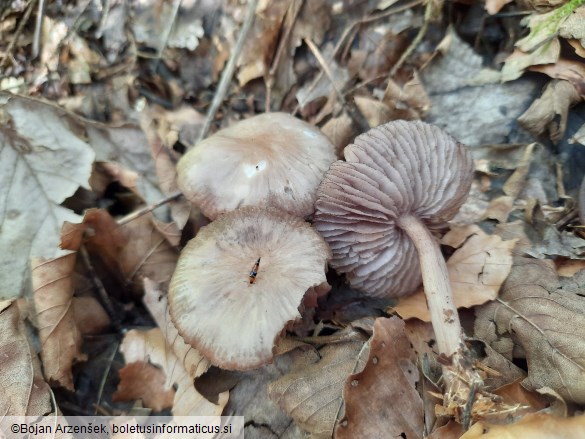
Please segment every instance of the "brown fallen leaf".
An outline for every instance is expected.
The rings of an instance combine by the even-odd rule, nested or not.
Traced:
[[[88,334],[99,334],[110,325],[111,321],[108,315],[99,302],[93,297],[73,297],[72,301],[73,311],[76,326],[83,335]]]
[[[112,396],[113,402],[130,401],[141,399],[144,406],[152,409],[158,411],[172,407],[175,394],[174,389],[165,387],[166,376],[162,370],[146,362],[139,361],[128,364],[119,371],[120,378],[120,382],[116,391]]]
[[[488,439],[582,439],[585,428],[585,415],[578,416],[567,418],[560,418],[541,413],[536,413],[527,415],[518,422],[510,425],[492,425],[482,422],[478,422],[467,431],[460,439],[473,439],[477,438]]]
[[[49,383],[62,386],[69,390],[74,391],[73,377],[71,368],[75,362],[85,361],[86,356],[81,353],[82,337],[76,324],[73,310],[72,299],[74,291],[71,276],[75,266],[76,252],[65,256],[47,261],[43,260],[33,259],[32,264],[33,298],[36,311],[36,317],[41,345],[41,356],[44,368],[44,373]]]
[[[352,120],[345,110],[338,116],[330,119],[321,127],[321,131],[328,137],[335,147],[337,157],[343,157],[343,149],[354,139],[354,129]]]
[[[556,79],[565,80],[572,84],[577,91],[581,98],[585,98],[585,67],[582,62],[563,59],[559,59],[556,63],[531,67],[530,70],[546,74],[550,77]]]
[[[178,251],[173,247],[159,230],[153,220],[151,215],[144,215],[123,225],[119,225],[105,210],[91,209],[86,212],[82,224],[65,223],[62,232],[62,249],[78,250],[83,242],[97,271],[109,292],[131,287],[135,295],[141,295],[143,287],[142,282],[145,277],[162,282],[166,282],[170,280],[178,258]]]
[[[518,122],[533,135],[537,136],[547,130],[552,141],[556,143],[562,139],[566,128],[568,117],[568,112],[570,107],[581,100],[579,94],[573,85],[567,81],[559,80],[552,80],[547,86],[541,97],[535,100],[531,106],[518,118]]]
[[[453,291],[454,301],[458,308],[468,308],[482,304],[497,297],[499,289],[510,271],[512,264],[512,258],[511,253],[517,240],[503,241],[498,235],[487,235],[476,225],[453,227],[451,231],[444,236],[441,242],[456,248],[459,247],[447,262],[450,281]],[[393,309],[405,319],[415,317],[424,321],[431,321],[423,290],[419,289],[415,294],[401,299]]]
[[[161,330],[168,344],[177,358],[181,359],[182,364],[190,377],[195,378],[201,375],[209,369],[210,363],[195,349],[191,345],[187,344],[179,334],[171,319],[169,312],[166,291],[161,284],[145,278],[144,283],[144,303],[158,326]]]
[[[419,380],[419,373],[416,364],[416,355],[404,333],[405,323],[397,317],[376,319],[373,336],[370,342],[369,358],[363,371],[349,376],[346,381],[343,395],[345,402],[345,415],[338,423],[335,430],[335,439],[356,438],[388,438],[405,437],[411,439],[423,437],[423,402],[415,386]]]
[[[412,78],[402,86],[389,79],[386,89],[384,93],[383,102],[386,103],[392,112],[392,119],[418,120],[427,115],[431,105],[431,101],[420,79],[419,75],[415,72]]]
[[[0,361],[0,386],[2,393],[0,400],[0,412],[5,416],[39,416],[53,412],[55,408],[52,405],[53,396],[50,388],[43,378],[40,363],[34,351],[27,340],[25,325],[20,316],[19,310],[15,302],[4,301],[0,303]]]
[[[312,434],[313,439],[331,438],[332,432],[341,410],[343,402],[342,394],[344,383],[349,375],[362,369],[368,355],[364,353],[367,347],[363,342],[356,341],[326,345],[319,352],[321,358],[316,362],[313,356],[304,356],[294,365],[291,372],[270,384],[268,392],[270,398],[278,404],[284,411],[290,415],[301,428]]]
[[[125,336],[120,349],[124,356],[127,364],[137,363],[148,364],[159,367],[164,373],[166,378],[163,385],[158,384],[148,392],[149,396],[162,388],[167,391],[176,386],[176,390],[174,395],[172,412],[174,416],[219,416],[227,402],[228,392],[220,393],[218,404],[211,403],[195,390],[193,379],[182,366],[181,361],[168,346],[160,329],[155,328],[147,331],[130,330]],[[118,393],[118,398],[126,400],[130,395]],[[121,386],[128,385],[121,382]],[[145,397],[146,393],[141,396]],[[135,368],[139,366],[131,366]]]
[[[486,0],[485,4],[485,8],[488,13],[488,14],[493,15],[499,12],[504,6],[512,1],[513,0]]]
[[[548,386],[566,400],[579,403],[585,402],[585,317],[585,299],[580,295],[585,285],[585,271],[580,272],[572,278],[559,278],[552,261],[523,258],[516,258],[515,263],[497,301],[485,305],[476,309],[475,333],[477,337],[483,340],[509,359],[519,355],[525,357],[528,365],[528,377],[522,382],[528,389],[535,390]]]

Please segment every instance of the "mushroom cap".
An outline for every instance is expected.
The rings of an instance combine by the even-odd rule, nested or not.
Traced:
[[[214,134],[190,150],[178,163],[178,185],[186,197],[200,208],[205,216],[214,219],[221,213],[249,205],[278,208],[295,215],[305,217],[313,214],[317,188],[326,170],[335,159],[335,148],[328,138],[315,127],[288,114],[282,113],[265,113],[239,122]]]
[[[174,323],[182,337],[212,362],[221,368],[243,370],[254,368],[272,361],[274,343],[287,324],[301,318],[299,308],[307,291],[326,282],[325,269],[331,252],[323,239],[311,226],[300,218],[274,209],[267,210],[254,207],[246,207],[223,215],[200,231],[183,249],[170,284],[169,295],[170,314]],[[250,273],[259,257],[260,261],[255,282],[250,284]]]
[[[397,225],[397,220],[401,215],[410,214],[417,217],[431,230],[438,228],[454,216],[466,198],[470,188],[473,174],[473,163],[468,150],[440,128],[420,121],[394,121],[372,129],[356,138],[344,151],[345,161],[337,161],[331,166],[319,188],[314,223],[315,227],[330,245],[333,255],[330,265],[339,272],[346,273],[351,286],[375,297],[396,297],[410,293],[422,282],[417,252],[412,242]]]

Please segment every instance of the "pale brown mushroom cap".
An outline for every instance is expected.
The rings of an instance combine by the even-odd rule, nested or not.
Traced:
[[[359,136],[344,151],[346,161],[336,161],[327,173],[318,191],[314,225],[329,244],[334,255],[330,264],[339,272],[347,273],[351,286],[375,297],[395,297],[412,292],[421,282],[420,269],[416,250],[412,242],[396,224],[397,218],[406,213],[414,215],[432,230],[452,218],[466,198],[472,181],[473,167],[471,156],[467,149],[448,134],[439,128],[420,121],[394,121],[373,129]]]
[[[270,362],[275,341],[288,323],[300,318],[299,307],[307,291],[326,282],[325,271],[330,252],[322,237],[307,223],[300,218],[279,211],[248,207],[223,215],[200,231],[187,245],[181,253],[169,290],[169,303],[172,319],[182,337],[216,365],[225,369],[250,369]],[[258,258],[261,259],[255,283],[250,284],[249,274]]]
[[[178,184],[185,196],[200,208],[205,216],[214,219],[221,213],[249,205],[278,208],[295,215],[305,217],[313,214],[317,188],[325,172],[335,159],[334,147],[330,140],[315,127],[288,114],[282,113],[266,113],[242,121],[219,131],[199,144],[185,155],[178,163]]]

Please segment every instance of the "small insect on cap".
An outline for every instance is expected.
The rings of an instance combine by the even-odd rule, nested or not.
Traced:
[[[429,229],[436,229],[454,216],[467,197],[473,176],[473,163],[469,151],[441,128],[419,121],[394,121],[372,129],[358,137],[344,149],[345,161],[337,161],[331,166],[319,188],[314,225],[331,247],[333,254],[331,266],[339,272],[346,273],[351,285],[371,296],[394,297],[410,293],[422,282],[417,253],[413,243],[399,226],[401,216],[410,215],[417,218]]]
[[[333,145],[319,129],[288,114],[282,113],[265,113],[239,122],[212,135],[197,145],[180,160],[177,167],[179,187],[186,197],[198,207],[207,218],[215,219],[219,214],[245,206],[273,207],[301,217],[312,215],[318,186],[325,172],[336,158]]]
[[[269,210],[247,207],[223,215],[200,231],[187,245],[181,253],[169,290],[169,303],[172,320],[183,338],[216,365],[228,370],[244,370],[258,367],[271,361],[274,344],[287,324],[301,318],[299,308],[307,291],[315,287],[327,286],[325,272],[330,253],[328,246],[315,230],[300,218],[273,209]]]

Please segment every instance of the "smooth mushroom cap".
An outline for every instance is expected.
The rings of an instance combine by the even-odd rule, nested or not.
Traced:
[[[346,273],[351,286],[375,297],[395,297],[411,293],[421,282],[420,269],[416,250],[412,242],[397,225],[397,219],[403,214],[411,214],[419,219],[432,231],[453,217],[466,198],[472,181],[473,169],[471,156],[465,147],[440,128],[418,121],[394,121],[373,129],[359,136],[343,150],[346,161],[336,161],[327,173],[318,191],[314,225],[331,247],[333,255],[331,266],[340,272]]]
[[[279,211],[247,207],[223,215],[200,231],[183,249],[170,285],[169,302],[171,317],[181,336],[213,363],[225,369],[250,369],[270,362],[275,341],[288,323],[300,318],[299,308],[307,290],[326,283],[325,270],[331,252],[323,239],[311,226],[300,218]],[[250,273],[259,257],[260,261],[254,284],[250,282]]]
[[[199,144],[185,155],[178,163],[178,184],[185,196],[200,208],[205,216],[214,219],[221,213],[249,205],[278,208],[297,216],[305,217],[313,214],[317,188],[326,170],[335,159],[335,148],[328,138],[317,128],[288,114],[282,113],[266,113],[242,121],[219,131]]]

